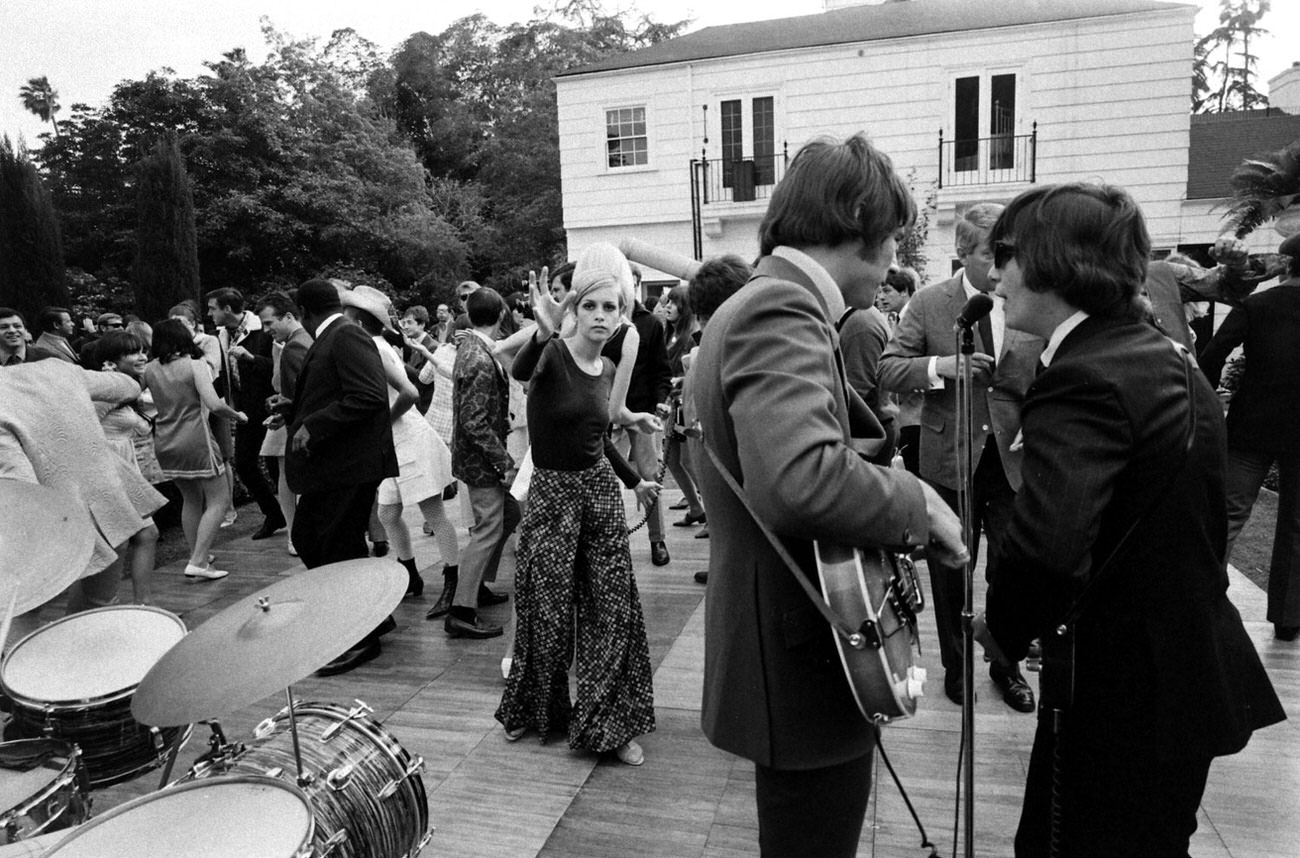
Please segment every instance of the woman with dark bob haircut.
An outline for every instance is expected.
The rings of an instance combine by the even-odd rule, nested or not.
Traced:
[[[158,324],[153,330],[153,358],[145,367],[144,378],[158,411],[155,427],[155,451],[164,474],[174,482],[183,497],[182,524],[191,555],[184,574],[189,577],[213,579],[225,577],[228,572],[211,568],[209,551],[229,502],[229,492],[217,443],[209,428],[208,413],[243,423],[247,421],[246,415],[228,405],[215,392],[211,367],[202,359],[202,350],[195,344],[192,332],[179,319],[171,318]]]

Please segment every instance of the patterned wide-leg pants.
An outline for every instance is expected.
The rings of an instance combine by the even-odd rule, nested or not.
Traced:
[[[516,581],[517,630],[513,665],[496,717],[507,728],[531,728],[543,735],[567,729],[570,748],[606,752],[654,729],[652,677],[644,621],[630,558],[625,512],[619,485],[610,465],[603,457],[594,467],[581,471],[534,470],[520,540]],[[577,700],[570,702],[568,668],[576,646]]]

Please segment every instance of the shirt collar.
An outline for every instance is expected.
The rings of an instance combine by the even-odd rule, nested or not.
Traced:
[[[470,329],[470,332],[477,336],[487,344],[490,352],[493,350],[495,344],[495,340],[489,336],[475,329]]]
[[[1049,366],[1063,340],[1076,328],[1090,316],[1087,312],[1079,310],[1057,326],[1053,331],[1041,355],[1040,359],[1044,367]]]
[[[806,253],[788,246],[778,246],[773,250],[771,255],[784,259],[797,267],[810,279],[826,305],[830,321],[837,320],[842,316],[846,307],[843,295],[835,281],[822,265]]]
[[[318,339],[329,325],[335,320],[343,316],[342,312],[336,312],[326,318],[316,329],[314,335],[314,339]]]

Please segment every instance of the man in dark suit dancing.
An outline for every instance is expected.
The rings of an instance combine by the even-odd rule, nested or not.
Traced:
[[[1293,642],[1300,634],[1300,418],[1300,286],[1300,234],[1287,238],[1278,250],[1289,258],[1288,274],[1278,286],[1253,295],[1230,313],[1203,352],[1202,365],[1209,380],[1217,385],[1226,359],[1237,345],[1245,346],[1246,367],[1228,412],[1228,559],[1238,534],[1247,522],[1269,468],[1276,462],[1280,478],[1277,515],[1269,571],[1267,619],[1274,623],[1276,639]]]
[[[831,630],[765,535],[759,521],[782,541],[816,588],[813,538],[853,545],[912,545],[931,541],[948,562],[963,562],[959,521],[935,491],[910,474],[869,464],[850,447],[850,436],[882,438],[881,426],[845,380],[833,325],[848,304],[865,310],[894,260],[896,241],[915,215],[914,202],[887,158],[859,134],[842,144],[818,140],[802,148],[775,191],[760,229],[762,257],[752,279],[712,315],[695,367],[695,397],[705,444],[742,486],[749,507],[728,486],[708,456],[701,461],[701,485],[712,526],[702,725],[712,744],[754,761],[762,856],[818,855],[827,858],[855,856],[870,788],[873,729],[857,708],[835,651]]]
[[[1129,195],[1116,187],[1078,184],[1034,188],[1012,201],[989,232],[996,262],[991,276],[1006,302],[1007,325],[1044,337],[1043,370],[1028,390],[1022,416],[1024,481],[1003,541],[1001,567],[987,594],[987,623],[976,621],[979,638],[1019,659],[1035,636],[1043,639],[1042,705],[1030,762],[1015,852],[1017,856],[1185,856],[1212,759],[1242,749],[1253,731],[1285,717],[1227,590],[1225,570],[1224,420],[1215,392],[1180,349],[1144,320],[1138,299],[1151,244],[1141,213]],[[1055,631],[1073,616],[1073,645]]]
[[[285,465],[289,485],[299,496],[291,538],[307,568],[368,556],[366,529],[379,482],[399,473],[392,438],[387,384],[382,362],[372,338],[343,315],[338,290],[329,280],[314,279],[302,284],[297,293],[303,325],[314,339],[298,377],[286,417],[289,439]],[[320,671],[324,675],[346,671],[376,657],[380,651],[378,636],[391,625],[391,619]]]
[[[976,294],[993,292],[988,273],[992,262],[986,235],[1003,207],[993,204],[981,204],[970,207],[956,224],[957,254],[964,268],[947,281],[919,290],[908,304],[880,361],[880,385],[901,394],[924,389],[920,438],[920,475],[936,488],[947,503],[957,509],[961,464],[957,452],[957,361],[953,328],[966,302]],[[970,488],[973,541],[971,555],[978,556],[981,529],[987,540],[986,578],[991,581],[996,577],[1000,542],[1021,480],[1020,455],[1012,446],[1020,427],[1020,406],[1043,346],[1042,339],[1010,328],[997,298],[992,311],[976,326],[973,365],[971,436],[972,473]],[[962,627],[965,569],[946,565],[932,557],[928,561],[946,695],[956,704],[962,701]],[[1033,692],[1016,665],[990,664],[990,675],[1008,706],[1023,713],[1035,710]]]

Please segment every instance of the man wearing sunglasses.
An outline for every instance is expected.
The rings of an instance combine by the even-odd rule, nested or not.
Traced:
[[[935,487],[950,506],[958,508],[957,404],[956,383],[958,368],[953,328],[967,301],[978,293],[993,294],[989,274],[994,261],[986,236],[1004,207],[984,202],[970,207],[956,223],[956,253],[963,267],[950,279],[918,291],[906,308],[880,361],[879,382],[883,388],[900,393],[925,391],[921,415],[920,476]],[[1019,451],[1011,449],[1020,428],[1019,410],[1044,344],[1042,339],[1007,327],[999,298],[995,298],[992,312],[975,326],[970,447],[971,457],[972,563],[978,555],[981,528],[988,539],[986,581],[995,581],[1001,537],[1021,481]],[[946,695],[956,704],[963,700],[961,618],[964,599],[964,570],[929,559],[929,567]],[[1017,665],[992,663],[989,674],[1008,706],[1022,713],[1035,711],[1034,694]]]

